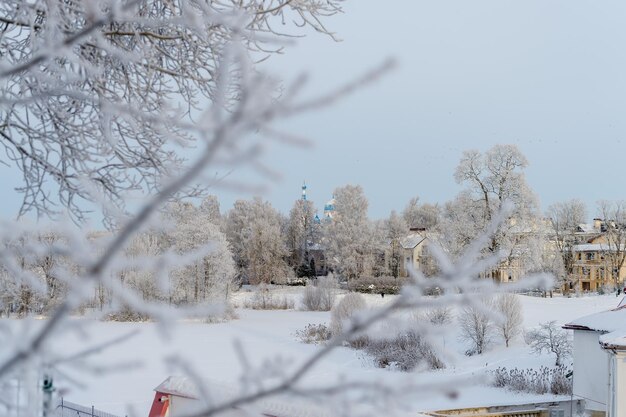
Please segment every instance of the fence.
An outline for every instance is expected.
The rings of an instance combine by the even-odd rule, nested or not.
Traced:
[[[62,397],[59,403],[56,408],[55,417],[119,417],[119,416],[103,411],[94,408],[94,406],[86,407],[81,405],[66,401]]]

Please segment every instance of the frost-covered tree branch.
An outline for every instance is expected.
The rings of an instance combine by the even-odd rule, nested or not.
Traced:
[[[98,197],[123,210],[128,192],[156,192],[163,182],[184,172],[188,157],[185,149],[202,146],[198,131],[216,130],[216,121],[204,112],[208,103],[233,112],[241,90],[219,79],[235,76],[244,69],[233,67],[226,69],[220,63],[228,44],[239,42],[252,61],[282,50],[280,39],[299,32],[297,24],[280,31],[274,28],[287,19],[300,19],[302,24],[329,35],[321,19],[341,11],[339,1],[246,1],[242,2],[182,0],[91,0],[79,2],[11,0],[0,5],[0,47],[3,59],[0,68],[0,140],[5,150],[4,161],[21,169],[23,177],[21,214],[34,210],[39,215],[70,211],[80,222],[88,210],[87,203]],[[228,159],[234,159],[244,151],[240,149]]]

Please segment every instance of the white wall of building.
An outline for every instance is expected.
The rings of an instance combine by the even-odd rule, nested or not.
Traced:
[[[626,352],[620,351],[610,355],[610,382],[611,386],[609,390],[608,412],[607,417],[626,417]]]
[[[606,407],[609,389],[609,356],[607,352],[602,349],[599,343],[600,332],[575,330],[574,335],[573,349],[574,355],[574,382],[573,387],[574,397],[585,399],[587,409],[597,411],[607,411]],[[626,413],[619,416],[626,417]]]

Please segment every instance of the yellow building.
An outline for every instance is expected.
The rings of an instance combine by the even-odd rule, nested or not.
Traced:
[[[612,288],[616,285],[614,277],[617,276],[617,286],[623,287],[626,274],[626,264],[619,268],[615,267],[616,263],[614,258],[619,255],[617,248],[608,244],[606,239],[602,234],[589,240],[589,243],[576,245],[573,248],[574,260],[573,276],[577,291],[596,291],[601,287],[608,287]]]
[[[399,275],[401,277],[408,277],[410,268],[416,271],[421,271],[423,268],[425,251],[424,251],[427,240],[423,234],[417,233],[412,233],[401,239],[400,238],[401,254],[400,270]]]

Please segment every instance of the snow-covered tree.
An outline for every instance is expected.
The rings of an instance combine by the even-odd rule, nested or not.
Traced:
[[[217,196],[213,195],[207,195],[202,201],[199,208],[202,216],[206,216],[208,221],[218,226],[222,227],[223,219],[220,210],[220,204]]]
[[[495,326],[498,332],[505,342],[506,347],[509,347],[510,342],[522,332],[523,316],[522,305],[516,295],[512,294],[499,294],[496,298],[493,304],[500,315],[495,322]]]
[[[232,254],[225,236],[203,211],[188,203],[173,203],[168,205],[166,216],[174,220],[173,228],[167,232],[167,236],[173,249],[182,256],[192,254],[191,259],[183,266],[174,270],[176,295],[175,302],[183,302],[226,301],[235,284],[234,280],[236,273]]]
[[[537,199],[527,184],[523,172],[528,163],[525,157],[515,145],[496,145],[484,154],[474,150],[465,151],[455,171],[455,180],[461,184],[467,184],[469,196],[477,204],[478,214],[475,218],[483,220],[477,225],[481,230],[502,207],[505,202],[511,202],[515,207],[511,216],[516,221],[505,224],[498,234],[492,238],[489,248],[490,252],[495,252],[506,245],[511,229],[534,217],[537,203]]]
[[[470,349],[466,352],[471,355],[484,353],[485,351],[493,341],[494,325],[493,318],[487,310],[492,305],[491,300],[485,300],[478,307],[474,306],[465,307],[458,318],[460,327],[459,327],[461,339],[470,343]]]
[[[296,25],[312,27],[319,32],[329,34],[321,19],[340,11],[339,1],[267,1],[209,2],[183,0],[42,2],[7,0],[0,5],[0,20],[2,24],[2,50],[12,52],[3,54],[0,90],[2,97],[0,141],[7,151],[5,160],[22,170],[25,187],[20,188],[25,202],[20,212],[31,210],[50,213],[65,208],[78,215],[85,213],[84,201],[106,201],[119,207],[125,207],[125,192],[139,190],[155,192],[163,180],[181,173],[186,161],[176,146],[193,147],[199,134],[218,121],[217,114],[200,116],[205,103],[212,102],[232,110],[239,97],[235,88],[220,86],[218,81],[237,75],[234,67],[226,69],[222,58],[234,40],[239,43],[237,58],[251,54],[263,57],[283,48],[275,41],[282,35],[275,30],[279,26],[285,35],[294,35],[294,25],[282,26],[285,21],[295,21]],[[264,38],[257,34],[276,34]]]
[[[523,170],[527,165],[527,160],[515,145],[496,145],[484,154],[474,150],[464,152],[455,172],[455,178],[459,184],[467,184],[467,189],[461,192],[457,198],[446,206],[444,223],[439,230],[448,236],[443,239],[449,246],[449,250],[454,254],[459,251],[484,229],[496,213],[500,212],[506,204],[512,204],[513,208],[507,221],[502,224],[497,232],[493,234],[486,250],[487,255],[502,252],[506,253],[505,265],[524,263],[530,265],[539,261],[535,259],[520,259],[520,255],[535,254],[524,249],[528,246],[528,241],[541,232],[542,222],[537,213],[537,199],[526,182]],[[529,266],[528,270],[534,269]]]
[[[415,227],[419,227],[421,222],[420,213],[419,196],[414,196],[416,197],[411,198],[407,204],[402,212],[403,219],[409,228]]]
[[[241,275],[254,284],[261,283],[280,282],[288,275],[286,259],[289,254],[286,247],[285,238],[282,233],[282,222],[280,214],[267,202],[258,197],[250,201],[242,200],[237,201],[229,212],[226,225],[228,240],[232,246],[235,259]]]
[[[300,276],[311,276],[315,274],[315,271],[311,271],[308,256],[309,245],[317,243],[318,227],[314,222],[315,212],[313,203],[308,200],[304,200],[300,199],[295,202],[289,214],[287,230],[287,248],[290,253],[290,265]]]
[[[324,231],[328,260],[334,270],[347,279],[357,278],[364,272],[369,259],[372,255],[372,241],[367,237],[371,234],[370,224],[367,217],[368,201],[361,186],[347,185],[335,189],[334,193],[335,199],[335,213],[331,222],[327,224]]]
[[[598,208],[601,215],[604,220],[605,228],[604,236],[606,240],[606,250],[604,256],[609,262],[611,270],[611,275],[614,287],[617,287],[623,284],[620,280],[620,272],[626,261],[626,201],[603,201],[598,202]]]
[[[578,226],[586,221],[587,213],[585,203],[580,200],[574,199],[568,201],[558,202],[548,207],[547,211],[547,215],[550,220],[554,236],[552,240],[554,243],[562,261],[563,273],[562,279],[568,279],[572,276],[574,267],[574,257],[573,248],[577,241],[576,234]]]
[[[64,228],[68,240],[55,243],[55,251],[70,254],[77,267],[72,274],[56,276],[71,284],[67,294],[42,323],[2,327],[4,342],[0,348],[0,390],[4,391],[20,374],[36,375],[40,370],[64,367],[75,357],[86,371],[101,372],[103,368],[86,366],[90,355],[121,340],[81,346],[74,352],[59,351],[57,341],[68,334],[78,334],[89,321],[69,320],[69,315],[87,301],[94,287],[99,287],[118,304],[128,304],[142,313],[150,313],[167,328],[188,309],[163,311],[161,304],[141,299],[141,294],[112,278],[135,264],[123,256],[137,234],[163,228],[156,215],[166,202],[180,195],[196,196],[203,187],[214,185],[214,171],[244,163],[264,175],[269,171],[259,158],[259,137],[289,140],[294,137],[274,129],[271,122],[331,103],[340,95],[376,78],[385,67],[367,74],[334,93],[312,101],[298,102],[299,82],[277,97],[277,83],[253,67],[254,57],[283,47],[275,35],[274,23],[290,28],[305,26],[327,34],[324,19],[340,10],[338,1],[198,1],[194,0],[152,1],[119,0],[43,1],[11,0],[0,4],[4,58],[0,66],[0,94],[2,99],[0,137],[9,158],[23,173],[23,212],[31,210],[47,213],[69,210],[78,224],[88,207],[82,205],[84,199],[114,218],[117,228],[97,239],[76,228]],[[324,346],[300,364],[277,369],[274,362],[263,361],[262,370],[252,361],[245,376],[246,388],[231,398],[203,404],[197,415],[212,416],[235,407],[243,407],[275,395],[293,392],[292,388],[305,389],[304,382],[309,370],[350,336],[381,323],[396,312],[422,307],[421,291],[425,283],[416,278],[411,288]],[[190,228],[189,240],[173,238],[169,252],[142,263],[146,271],[160,267],[167,272],[188,266],[187,262],[205,249],[195,219],[178,226]],[[442,255],[442,274],[429,282],[447,292],[492,287],[473,281],[476,265],[454,263]],[[19,245],[1,250],[2,264],[17,285],[37,283],[27,267],[27,245],[21,262],[14,261],[23,249]],[[341,386],[331,386],[325,391],[337,402],[356,397],[350,387],[358,385],[361,398],[367,389],[379,394],[379,388],[342,382]],[[168,363],[176,371],[193,373],[194,364],[179,357],[168,357]],[[0,230],[3,236],[20,236],[19,227],[7,222]],[[32,400],[25,415],[44,415]],[[475,259],[481,245],[469,246],[466,259]],[[429,309],[449,301],[449,297],[429,302]],[[195,275],[193,287],[198,283],[198,299],[201,293],[201,275]],[[417,387],[402,387],[402,392],[422,391]],[[38,243],[31,252],[37,253],[41,247]],[[385,391],[393,395],[394,386]]]
[[[424,204],[419,204],[419,197],[415,196],[409,201],[402,212],[402,217],[409,228],[417,228],[429,230],[435,228],[439,222],[440,210],[439,206],[426,203]]]
[[[475,201],[468,192],[461,192],[451,201],[445,204],[441,221],[437,228],[438,239],[450,254],[456,256],[464,251],[465,247],[471,243],[480,229],[477,225],[483,224],[483,220],[479,202]]]
[[[124,269],[119,273],[119,277],[123,285],[128,286],[139,293],[143,300],[148,300],[153,301],[166,299],[171,303],[172,301],[171,292],[168,287],[167,296],[163,294],[161,290],[163,286],[159,284],[156,272],[147,268],[138,266]],[[155,258],[163,254],[169,244],[168,239],[165,239],[162,232],[154,231],[147,231],[135,235],[125,252],[125,256],[130,260],[149,259]],[[103,293],[102,296],[106,296],[109,294]]]
[[[404,260],[403,252],[402,248],[401,241],[408,233],[408,227],[403,217],[398,215],[395,211],[392,211],[386,222],[386,229],[387,233],[386,237],[389,241],[388,256],[388,266],[390,275],[397,278],[399,275],[401,264]]]
[[[535,353],[539,354],[544,351],[555,355],[555,365],[558,366],[562,365],[563,359],[571,354],[572,346],[568,333],[557,325],[555,321],[548,321],[550,322],[541,323],[538,329],[534,329],[526,333],[525,339]]]

